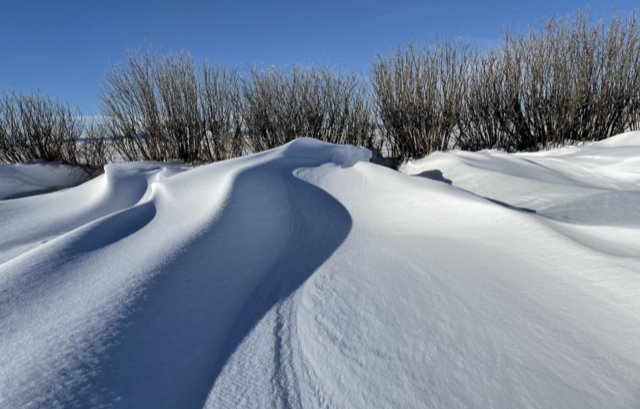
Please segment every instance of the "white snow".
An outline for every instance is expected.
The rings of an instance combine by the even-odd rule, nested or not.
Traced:
[[[49,192],[78,185],[88,179],[88,174],[77,167],[73,167],[59,164],[39,163],[32,163],[28,164],[0,164],[0,200],[16,198]]]
[[[530,154],[452,152],[435,154],[404,166],[404,174],[369,163],[367,150],[300,139],[272,151],[191,169],[173,164],[147,163],[108,165],[104,175],[69,190],[0,202],[0,385],[0,407],[245,408],[335,407],[340,408],[516,408],[639,408],[640,404],[640,137],[636,132],[587,146]]]

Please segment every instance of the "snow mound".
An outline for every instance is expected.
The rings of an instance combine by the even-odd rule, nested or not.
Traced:
[[[0,407],[66,408],[71,407],[166,408],[275,407],[526,407],[627,408],[640,406],[640,225],[634,205],[640,188],[638,169],[639,146],[599,144],[538,154],[507,155],[497,152],[435,154],[404,167],[405,175],[367,162],[369,151],[302,138],[272,151],[191,169],[177,164],[147,163],[108,165],[104,175],[74,188],[50,194],[0,202],[0,326]]]
[[[624,226],[640,226],[640,206],[635,205],[640,201],[640,132],[631,132],[582,147],[573,147],[542,152],[510,154],[497,151],[436,153],[424,159],[407,163],[401,170],[405,173],[447,182],[456,187],[493,201],[528,210],[549,219],[591,225]]]
[[[617,147],[628,146],[640,146],[640,134],[639,130],[634,132],[630,132],[624,133],[598,142],[594,145],[605,146]]]
[[[36,194],[51,192],[65,188],[75,186],[87,180],[89,176],[79,168],[57,164],[39,163],[33,163],[31,164],[0,164],[0,200],[18,198]]]

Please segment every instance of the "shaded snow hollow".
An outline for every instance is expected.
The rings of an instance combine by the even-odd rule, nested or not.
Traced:
[[[404,172],[425,176],[415,177],[368,163],[369,151],[302,139],[272,151],[191,169],[157,163],[108,165],[105,175],[66,191],[0,202],[0,394],[0,408],[114,407],[119,408],[376,408],[517,408],[632,408],[640,406],[640,138],[637,132],[588,146],[531,154],[510,155],[494,152],[436,154],[405,166]]]

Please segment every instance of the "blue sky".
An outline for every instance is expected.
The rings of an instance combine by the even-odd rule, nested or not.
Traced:
[[[100,101],[95,94],[112,62],[119,62],[127,48],[139,48],[146,41],[157,49],[188,50],[198,63],[204,59],[229,65],[262,64],[267,65],[309,61],[313,62],[332,61],[357,70],[367,70],[375,51],[384,52],[411,39],[433,41],[437,35],[461,36],[480,43],[496,42],[505,24],[514,23],[524,26],[536,22],[538,18],[552,12],[563,15],[589,5],[593,14],[611,15],[615,2],[607,1],[540,0],[535,2],[515,0],[486,2],[455,0],[431,2],[409,0],[383,1],[344,0],[306,1],[176,1],[156,0],[134,1],[0,0],[0,89],[39,90],[98,113]],[[634,9],[635,1],[617,1],[617,10],[626,12]]]

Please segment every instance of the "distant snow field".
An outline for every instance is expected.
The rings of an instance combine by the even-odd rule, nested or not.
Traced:
[[[405,165],[400,172],[369,163],[369,150],[300,139],[272,151],[194,168],[150,162],[107,165],[105,174],[73,188],[21,198],[26,193],[76,185],[83,181],[54,167],[0,167],[0,199],[0,222],[0,408],[490,408],[640,408],[640,133],[629,133],[598,143],[543,152],[511,154],[494,151],[437,153]]]

